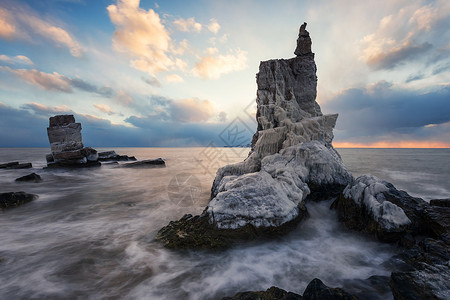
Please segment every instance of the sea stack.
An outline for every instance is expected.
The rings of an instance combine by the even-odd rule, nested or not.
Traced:
[[[261,62],[257,76],[257,131],[254,135],[250,155],[242,162],[222,167],[217,172],[211,191],[211,201],[200,216],[194,217],[187,215],[177,222],[172,222],[161,230],[157,236],[167,247],[178,248],[216,248],[229,246],[234,239],[252,239],[263,235],[284,232],[292,228],[306,215],[305,200],[323,200],[339,195],[353,178],[343,165],[339,155],[332,146],[333,130],[338,114],[323,115],[316,100],[317,88],[316,66],[311,48],[311,41],[304,22],[300,29],[295,52],[296,57],[289,59],[277,59]]]
[[[81,129],[81,123],[76,123],[73,115],[58,115],[56,116],[50,117],[47,131],[52,153],[46,156],[48,167],[78,167],[97,166],[101,164],[98,161],[98,155],[96,150],[88,147],[84,147],[82,140]]]

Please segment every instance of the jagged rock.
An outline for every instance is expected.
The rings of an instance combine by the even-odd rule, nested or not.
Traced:
[[[284,290],[276,287],[272,287],[265,291],[249,292],[241,292],[232,297],[226,297],[221,300],[357,300],[358,298],[348,293],[344,290],[340,288],[330,288],[324,284],[321,280],[316,278],[310,282],[304,292],[303,296],[290,292]]]
[[[144,160],[131,163],[127,163],[120,166],[122,167],[129,168],[133,168],[152,167],[165,167],[165,162],[162,158],[158,158],[156,159]]]
[[[308,285],[304,292],[303,296],[303,300],[357,300],[358,298],[348,293],[340,288],[331,288],[327,286],[319,279],[315,278]]]
[[[338,199],[333,203],[332,207],[338,211],[339,220],[345,224],[349,229],[362,230],[375,235],[382,241],[391,242],[399,241],[407,232],[415,234],[423,232],[422,218],[424,211],[428,204],[421,199],[412,197],[403,191],[399,191],[391,184],[387,182],[370,175],[363,175],[347,186]]]
[[[15,179],[15,181],[22,181],[31,182],[29,181],[37,182],[41,182],[42,180],[41,176],[35,173],[32,173]]]
[[[98,160],[101,161],[136,161],[137,159],[133,156],[122,155],[118,155],[115,151],[104,151],[106,152],[102,152],[98,153]]]
[[[306,31],[306,27],[307,23],[306,22],[302,24],[299,31],[299,35],[297,41],[297,47],[294,52],[294,54],[298,56],[303,55],[312,54],[311,49],[312,42],[310,37],[308,31]]]
[[[392,272],[391,277],[390,286],[395,300],[426,299],[450,299],[450,273],[449,262],[450,258],[449,249],[449,244],[442,241],[429,238],[426,238],[416,246],[408,249],[396,257],[406,262],[411,270],[402,272]]]
[[[5,209],[13,208],[22,205],[38,198],[38,196],[33,194],[29,194],[21,191],[22,192],[16,192],[0,193],[0,208]]]
[[[10,162],[8,163],[0,164],[0,169],[19,169],[32,168],[32,163],[24,163],[14,162]]]
[[[430,205],[432,206],[449,207],[450,207],[450,198],[446,199],[436,199],[430,200]]]
[[[258,292],[253,291],[243,292],[239,293],[232,297],[225,297],[221,300],[275,300],[273,299],[280,300],[303,300],[302,296],[295,293],[289,292],[273,286],[265,291],[256,291]]]
[[[433,237],[440,237],[441,235],[450,234],[450,207],[444,206],[445,207],[439,206],[434,206],[427,207],[424,211],[423,226]]]
[[[310,50],[311,43],[305,24],[301,28],[297,47],[301,53],[296,58],[273,60],[261,62],[257,79],[257,114],[258,130],[252,139],[252,149],[247,159],[242,162],[220,168],[217,172],[211,191],[211,200],[205,212],[210,224],[220,230],[236,230],[250,226],[255,231],[261,231],[265,228],[275,228],[302,218],[304,214],[304,201],[313,188],[313,198],[327,199],[340,193],[353,178],[343,165],[340,157],[331,144],[333,137],[332,131],[336,123],[337,115],[323,115],[318,104],[315,100],[317,83],[316,68],[313,54]],[[194,233],[186,232],[188,236]]]

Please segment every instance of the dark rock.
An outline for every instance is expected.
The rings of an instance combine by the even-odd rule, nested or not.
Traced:
[[[19,169],[32,168],[32,164],[30,163],[24,163],[14,162],[10,162],[8,163],[0,164],[0,169]]]
[[[450,199],[448,198],[446,199],[436,199],[430,200],[430,205],[432,206],[449,207],[450,207]]]
[[[47,163],[50,162],[54,162],[54,158],[52,154],[48,154],[47,153],[46,158]]]
[[[306,22],[302,24],[299,30],[299,33],[297,41],[297,46],[294,52],[295,56],[308,55],[312,55],[311,46],[312,46],[312,42],[308,31],[306,31],[306,27],[307,23]]]
[[[325,285],[321,280],[316,278],[311,281],[308,285],[303,295],[303,300],[354,300],[359,299],[340,288],[331,288]]]
[[[389,285],[390,280],[390,276],[383,276],[375,275],[365,279],[350,279],[344,280],[343,289],[351,292],[354,296],[360,298],[358,299],[371,300],[389,299],[393,296]]]
[[[101,161],[136,161],[137,159],[133,156],[122,155],[118,155],[115,151],[104,151],[106,152],[102,152],[98,153],[98,160]]]
[[[0,193],[0,208],[5,209],[16,207],[22,205],[38,198],[38,196],[33,194],[29,194],[24,192],[9,192],[7,193]]]
[[[261,239],[279,236],[288,232],[294,228],[307,214],[306,208],[302,202],[298,217],[277,227],[260,227],[258,228],[248,224],[246,226],[235,229],[220,229],[209,222],[209,217],[206,213],[206,209],[200,216],[194,216],[187,214],[177,221],[172,221],[158,232],[156,240],[163,243],[165,247],[175,249],[200,249],[209,250],[225,249],[231,247],[236,241],[248,241],[257,239]]]
[[[434,206],[430,206],[424,210],[423,223],[423,227],[434,237],[438,237],[444,234],[450,234],[450,207]]]
[[[265,291],[261,291],[253,292],[255,291],[243,292],[239,293],[232,297],[225,297],[221,300],[303,300],[302,296],[291,292],[286,291],[276,287],[271,287]]]
[[[311,183],[308,183],[308,186],[311,192],[310,193],[305,200],[310,201],[320,201],[327,200],[329,199],[338,197],[343,191],[345,189],[346,185],[341,185],[336,183],[334,184],[324,184],[320,185]]]
[[[161,158],[156,158],[158,159],[149,160],[145,160],[139,161],[132,163],[123,164],[122,167],[132,168],[151,167],[165,167],[165,161]]]
[[[49,118],[49,123],[50,127],[56,126],[60,126],[67,125],[71,123],[75,123],[75,119],[73,115],[58,115]]]
[[[41,182],[42,180],[42,179],[39,174],[34,173],[32,173],[15,179],[15,181],[25,181],[29,182],[30,181],[37,182]]]
[[[4,168],[8,168],[16,165],[19,165],[19,162],[10,162],[8,163],[0,164],[0,169]]]

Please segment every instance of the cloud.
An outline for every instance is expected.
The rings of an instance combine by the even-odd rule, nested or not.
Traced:
[[[117,5],[109,5],[107,8],[111,21],[116,27],[113,38],[114,48],[118,51],[126,53],[132,57],[131,64],[134,68],[147,72],[152,75],[159,72],[164,71],[173,65],[173,61],[167,55],[171,41],[169,34],[162,23],[160,17],[154,10],[150,9],[147,11],[139,8],[139,0],[128,1],[124,0],[118,0]]]
[[[209,100],[202,100],[195,98],[189,99],[184,99],[177,101],[173,101],[170,106],[170,113],[174,121],[185,122],[203,122],[207,121],[214,116],[214,108],[212,104]]]
[[[193,73],[194,75],[203,79],[219,78],[222,74],[226,74],[235,71],[239,71],[245,69],[247,66],[247,51],[237,50],[226,55],[219,55],[215,56],[209,55],[204,56],[200,61],[196,63],[193,69]]]
[[[399,88],[385,82],[380,82],[365,88],[352,88],[344,91],[330,101],[322,105],[323,111],[330,112],[338,112],[339,116],[336,128],[335,135],[338,141],[371,143],[379,141],[394,140],[433,140],[445,139],[448,135],[436,130],[432,131],[426,126],[430,124],[442,124],[450,122],[450,107],[447,102],[450,97],[450,86],[437,87],[431,92],[412,91]]]
[[[7,39],[9,39],[13,37],[16,32],[16,27],[13,23],[11,19],[12,19],[12,17],[8,11],[0,7],[0,37]]]
[[[171,82],[184,82],[184,79],[180,76],[176,74],[171,74],[173,75],[167,75],[166,77],[166,81],[170,83]]]
[[[149,78],[142,77],[142,80],[146,83],[152,86],[156,87],[161,88],[162,86],[160,82],[156,77],[152,76],[153,77]]]
[[[79,78],[70,78],[57,73],[58,72],[48,73],[42,72],[35,69],[27,70],[29,69],[15,69],[0,66],[0,70],[6,71],[14,74],[23,80],[31,84],[39,86],[43,90],[64,92],[65,93],[72,93],[74,88],[87,92],[94,93],[107,98],[111,98],[115,95],[115,91],[109,87],[98,87]]]
[[[115,95],[115,100],[121,104],[125,106],[129,106],[130,105],[134,102],[132,97],[125,92],[126,91],[120,90],[117,93],[116,97]]]
[[[208,29],[209,30],[215,34],[217,34],[221,27],[217,20],[213,18],[209,20],[211,21],[210,22],[207,27]]]
[[[26,109],[28,109],[34,112],[35,114],[48,117],[52,115],[65,114],[73,113],[71,108],[65,105],[57,106],[53,106],[53,107],[38,103],[34,102],[30,103],[27,103],[21,106],[21,108]]]
[[[184,32],[191,32],[191,31],[199,33],[202,29],[202,25],[194,20],[196,19],[192,17],[187,19],[180,18],[174,21],[173,23],[175,26],[177,30]]]
[[[17,38],[36,41],[36,39],[31,37],[39,35],[52,42],[57,46],[63,46],[68,48],[72,56],[77,57],[81,57],[84,51],[77,40],[66,30],[49,22],[37,17],[37,13],[27,7],[23,7],[17,3],[11,2],[15,4],[8,8],[0,8],[0,37],[6,38],[8,39]]]
[[[107,105],[105,104],[94,104],[92,105],[100,111],[105,113],[109,115],[112,115],[116,113]]]
[[[437,57],[437,53],[446,40],[444,36],[449,32],[445,29],[450,25],[450,3],[446,1],[437,0],[421,6],[419,2],[413,2],[398,11],[394,14],[388,15],[380,20],[377,30],[373,33],[365,36],[362,41],[362,58],[368,66],[376,70],[386,69],[387,70],[393,69],[408,62],[428,64],[425,57]],[[448,59],[448,55],[439,57],[439,59]]]
[[[425,79],[425,74],[421,73],[417,73],[419,74],[415,74],[408,76],[408,77],[405,82],[407,83],[423,79],[424,77]]]
[[[12,69],[8,67],[0,67],[0,70],[8,71],[16,75],[20,78],[31,84],[36,85],[45,90],[54,91],[59,91],[67,93],[72,93],[72,88],[69,82],[66,77],[55,72],[51,74],[47,73],[41,72],[35,69],[28,70],[24,69]]]
[[[0,61],[9,64],[22,64],[33,65],[33,62],[27,57],[23,55],[18,55],[13,57],[5,55],[0,55]]]

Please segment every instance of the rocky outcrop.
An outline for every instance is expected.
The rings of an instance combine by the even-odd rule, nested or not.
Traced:
[[[98,160],[103,162],[104,161],[108,162],[121,161],[134,161],[138,160],[133,156],[121,155],[118,154],[114,151],[107,151],[103,152],[99,152],[98,155]]]
[[[265,291],[252,292],[254,291],[239,293],[232,297],[227,297],[221,299],[223,300],[271,300],[275,299],[280,300],[357,300],[358,298],[348,293],[344,290],[340,288],[331,288],[327,286],[319,279],[315,278],[309,283],[302,296],[298,294],[286,291],[276,287],[272,287]]]
[[[0,169],[19,169],[32,168],[32,164],[30,163],[20,163],[16,161],[17,162],[11,162],[0,164]]]
[[[338,195],[353,178],[343,165],[340,157],[331,144],[337,115],[323,115],[318,104],[315,100],[317,83],[314,55],[311,51],[311,39],[303,23],[297,41],[296,58],[272,60],[261,62],[257,79],[257,115],[258,129],[253,138],[251,152],[243,162],[223,167],[218,170],[211,191],[211,201],[201,218],[207,218],[209,225],[222,235],[229,230],[231,237],[234,231],[249,227],[253,233],[283,227],[283,225],[297,222],[304,217],[304,202],[309,195],[318,198],[327,199]],[[168,246],[178,244],[167,241],[174,236],[166,235],[170,230],[163,228],[157,236]],[[183,238],[191,239],[189,235],[197,233],[184,230]]]
[[[127,163],[120,166],[122,167],[129,168],[139,168],[158,167],[165,167],[165,162],[162,158],[158,158],[156,159],[152,159],[139,161],[131,163]]]
[[[85,148],[82,141],[81,130],[81,123],[75,123],[75,119],[73,115],[58,115],[49,118],[49,125],[47,131],[52,153],[46,156],[47,163],[47,167],[51,168],[60,167],[70,168],[73,167],[82,167],[99,166],[97,150],[89,147]]]
[[[41,182],[42,180],[41,176],[35,173],[32,173],[15,179],[15,181],[22,182]]]
[[[38,196],[33,194],[29,194],[24,192],[10,192],[6,193],[0,193],[0,208],[3,209],[7,209],[16,207],[32,201],[38,198]]]

